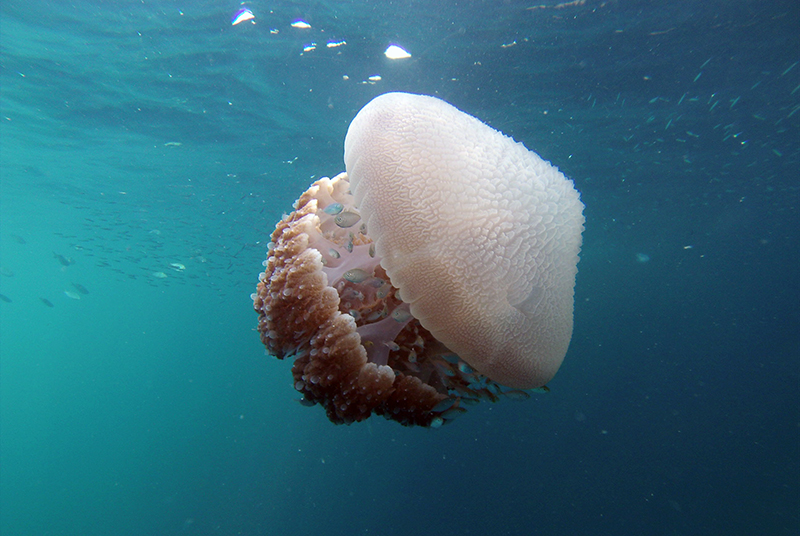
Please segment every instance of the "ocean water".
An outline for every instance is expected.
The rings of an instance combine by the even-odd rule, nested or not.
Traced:
[[[470,1],[247,1],[256,19],[232,26],[238,0],[3,1],[0,5],[0,411],[0,534],[9,535],[462,535],[601,534],[616,535],[797,534],[800,530],[800,216],[800,5],[795,1]],[[342,147],[349,120],[374,96],[397,90],[438,96],[522,142],[561,169],[580,189],[587,219],[576,290],[575,329],[568,355],[549,392],[521,402],[482,403],[442,430],[406,428],[378,417],[350,426],[333,426],[319,407],[302,407],[293,388],[289,364],[264,355],[251,299],[274,224],[313,179],[343,171]],[[391,61],[382,54],[391,43],[404,47],[413,57]]]

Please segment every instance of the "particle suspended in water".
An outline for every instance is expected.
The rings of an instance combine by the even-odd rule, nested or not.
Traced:
[[[641,263],[645,263],[649,261],[651,257],[647,254],[643,253],[637,253],[636,256],[637,261]]]
[[[399,46],[395,45],[391,45],[385,50],[384,54],[387,58],[393,60],[410,58],[411,54],[404,49]]]
[[[247,8],[242,8],[238,10],[232,19],[232,25],[236,25],[242,22],[254,19],[255,17],[251,10]]]

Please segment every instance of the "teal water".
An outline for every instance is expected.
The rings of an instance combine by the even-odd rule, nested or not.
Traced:
[[[800,528],[800,311],[798,307],[800,132],[800,9],[794,1],[591,1],[556,7],[557,2],[248,2],[256,23],[230,24],[240,2],[11,1],[0,4],[0,290],[0,436],[0,531],[3,535],[280,534],[796,534]],[[576,290],[575,330],[570,351],[549,392],[526,401],[479,405],[441,430],[408,429],[379,418],[350,426],[330,425],[321,409],[300,406],[287,364],[264,355],[250,301],[274,224],[314,178],[341,172],[343,136],[353,115],[375,95],[396,90],[436,95],[523,142],[573,178],[586,206],[586,228]],[[413,58],[391,62],[382,55],[391,42],[408,49]],[[311,29],[291,28],[301,18]]]

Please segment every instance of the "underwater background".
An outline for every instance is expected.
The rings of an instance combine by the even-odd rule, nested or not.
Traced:
[[[798,534],[800,523],[800,7],[796,0],[639,1],[635,0],[519,1],[84,1],[3,0],[0,14],[0,534],[10,535],[259,535]],[[586,227],[576,289],[575,328],[568,355],[549,392],[524,401],[483,402],[443,429],[406,428],[377,417],[347,427],[330,424],[321,407],[303,408],[292,385],[289,363],[264,355],[251,299],[275,223],[313,179],[341,172],[344,134],[355,113],[372,98],[391,90],[436,95],[522,142],[573,179],[585,205]],[[410,52],[411,58],[390,61],[383,53],[393,43]],[[232,18],[246,6],[256,18],[233,25]]]

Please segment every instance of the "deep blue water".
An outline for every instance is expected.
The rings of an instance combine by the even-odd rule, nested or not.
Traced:
[[[800,204],[800,5],[795,1],[588,1],[555,8],[556,1],[247,2],[257,22],[230,25],[237,1],[3,1],[0,5],[0,264],[0,474],[0,532],[5,535],[264,535],[797,534],[800,530]],[[250,301],[273,225],[314,178],[340,172],[345,129],[358,109],[378,94],[395,90],[436,95],[523,142],[571,177],[582,194],[587,221],[576,289],[575,329],[570,350],[549,394],[521,402],[484,403],[441,430],[408,429],[378,417],[350,426],[332,426],[320,408],[299,405],[287,364],[264,355]],[[393,42],[411,51],[412,59],[390,62],[382,53]],[[310,30],[290,27],[297,18],[309,22]]]

